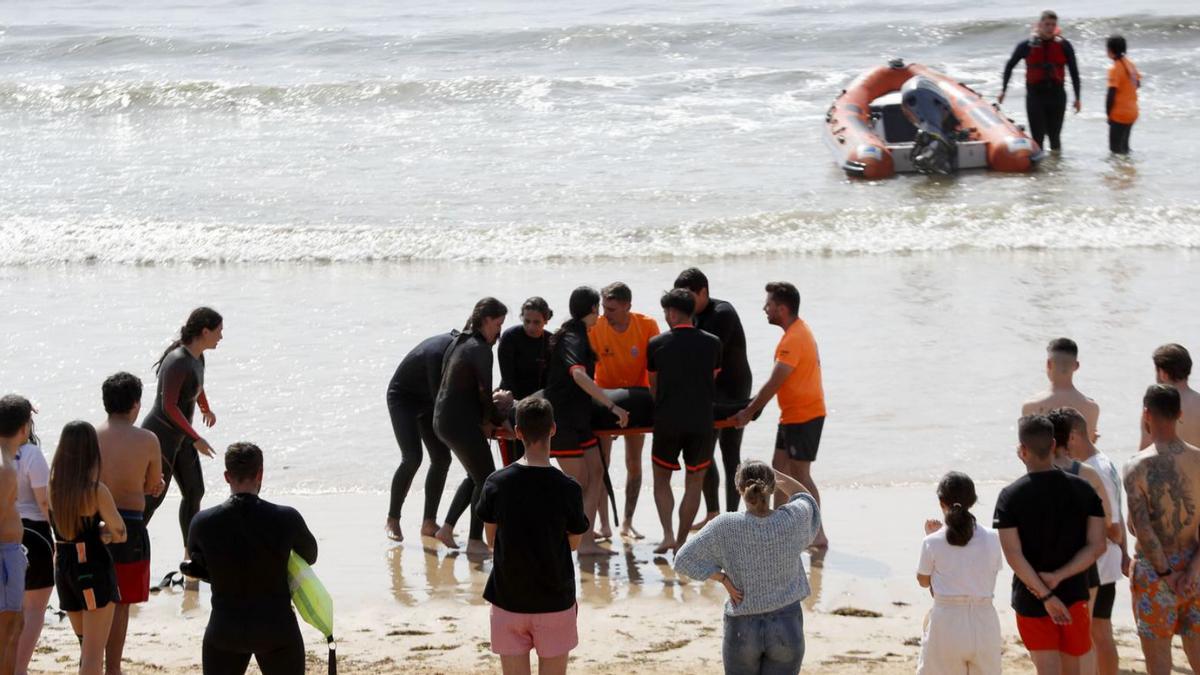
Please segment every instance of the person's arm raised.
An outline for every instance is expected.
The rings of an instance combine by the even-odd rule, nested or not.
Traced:
[[[783,493],[788,500],[799,493],[810,494],[803,484],[789,475],[772,468],[776,479],[776,487],[777,491]]]

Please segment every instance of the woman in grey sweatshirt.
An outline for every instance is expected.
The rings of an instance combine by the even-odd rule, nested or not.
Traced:
[[[820,512],[816,501],[799,482],[759,461],[743,461],[734,479],[747,511],[722,514],[710,522],[678,551],[674,563],[675,570],[694,579],[720,581],[731,596],[725,606],[723,656],[726,674],[794,675],[800,671],[804,650],[801,601],[811,593],[801,554],[811,544],[820,527]],[[772,510],[770,500],[777,491],[788,499]]]

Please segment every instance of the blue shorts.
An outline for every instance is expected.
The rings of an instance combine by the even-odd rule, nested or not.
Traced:
[[[23,546],[19,543],[0,543],[0,612],[21,612],[24,598],[26,570],[28,565]]]

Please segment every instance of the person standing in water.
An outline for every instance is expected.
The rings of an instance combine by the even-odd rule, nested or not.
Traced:
[[[446,352],[458,336],[460,331],[454,330],[424,339],[406,355],[397,368],[388,386],[386,400],[394,434],[401,451],[402,459],[392,478],[386,532],[390,539],[399,542],[404,540],[400,525],[401,510],[421,461],[423,444],[431,459],[425,482],[424,514],[420,532],[422,536],[434,536],[438,533],[437,513],[451,460],[451,452],[436,434],[433,427],[434,407],[441,379],[443,360]]]
[[[594,524],[605,493],[604,478],[605,471],[597,439],[592,429],[592,400],[596,401],[614,414],[622,428],[628,424],[629,413],[614,403],[594,381],[596,357],[589,343],[587,331],[598,320],[600,296],[595,289],[586,286],[577,288],[570,294],[569,305],[570,319],[563,323],[551,338],[551,353],[544,396],[554,408],[556,432],[551,441],[551,456],[558,460],[562,470],[577,481],[583,489],[585,516]],[[596,544],[593,530],[583,535],[577,550],[580,556],[612,555],[616,552]]]
[[[461,334],[457,336],[445,354],[442,377],[433,415],[434,430],[465,468],[470,482],[470,492],[460,487],[453,499],[443,528],[452,536],[452,530],[464,510],[471,508],[467,554],[486,555],[489,550],[483,540],[483,524],[475,510],[484,481],[495,469],[488,438],[496,427],[508,424],[494,402],[492,348],[499,337],[508,308],[496,298],[486,297],[477,302]]]
[[[674,282],[674,288],[683,288],[692,292],[696,298],[694,322],[697,328],[718,337],[722,342],[721,369],[715,381],[717,401],[742,403],[751,396],[753,380],[748,360],[745,333],[737,311],[730,302],[710,297],[708,278],[700,269],[693,267],[681,271]],[[721,451],[721,464],[726,478],[724,491],[727,511],[737,511],[742,500],[732,479],[741,461],[740,453],[744,429],[732,426],[718,430],[713,436],[714,454],[718,443]],[[720,513],[720,469],[713,463],[705,474],[703,493],[707,515],[701,525]]]
[[[629,287],[621,282],[614,282],[600,291],[604,313],[588,331],[589,342],[597,357],[594,382],[603,389],[621,389],[635,387],[649,387],[647,368],[647,347],[650,340],[661,332],[657,323],[652,317],[631,311],[632,293]],[[642,483],[642,454],[645,438],[644,434],[624,434],[626,477],[624,515],[621,531],[622,535],[638,539],[643,537],[631,526]],[[605,538],[611,538],[608,504],[602,500],[600,510],[600,533]],[[599,439],[601,452],[606,466],[611,465],[611,450],[616,438],[602,435]]]
[[[705,473],[712,464],[715,386],[714,379],[720,371],[722,346],[718,338],[695,327],[693,323],[695,295],[687,289],[673,289],[662,296],[661,302],[670,331],[652,338],[647,352],[651,386],[655,407],[652,454],[655,501],[663,531],[663,540],[653,552],[660,554],[675,551],[685,543],[698,510]],[[685,490],[680,502],[678,530],[672,526],[674,495],[670,483],[673,472],[685,469]]]
[[[545,329],[554,314],[547,303],[542,297],[535,296],[527,299],[521,306],[521,324],[505,330],[501,335],[497,348],[497,359],[501,375],[500,389],[511,392],[514,400],[519,401],[544,388],[546,371],[549,358],[549,335]],[[518,439],[502,439],[498,439],[503,465],[508,466],[523,457],[523,443]]]
[[[1078,346],[1073,340],[1064,337],[1051,340],[1047,346],[1046,373],[1049,384],[1049,388],[1023,403],[1021,415],[1046,414],[1057,408],[1068,407],[1073,408],[1083,414],[1088,421],[1090,437],[1093,442],[1098,438],[1098,422],[1100,411],[1099,405],[1076,388],[1073,379],[1080,366],[1078,359]]]
[[[746,505],[746,512],[721,514],[688,540],[674,557],[674,570],[698,581],[711,580],[721,582],[729,596],[724,609],[724,634],[722,655],[726,673],[769,675],[800,672],[805,650],[802,602],[811,592],[801,553],[811,544],[820,526],[821,514],[815,499],[801,483],[757,460],[747,460],[735,474],[735,483]],[[772,510],[771,495],[783,495],[784,501]]]
[[[1109,69],[1107,80],[1106,111],[1109,127],[1109,142],[1110,152],[1117,154],[1126,154],[1130,152],[1129,141],[1132,127],[1138,117],[1138,92],[1141,82],[1141,76],[1133,62],[1126,56],[1127,46],[1126,39],[1118,34],[1107,39],[1107,55],[1113,62]]]
[[[781,415],[776,437],[773,467],[799,480],[820,504],[820,496],[811,472],[811,466],[816,460],[822,435],[826,412],[818,347],[810,327],[799,317],[800,297],[798,289],[789,282],[771,282],[766,285],[767,298],[763,308],[769,323],[783,329],[784,333],[775,351],[775,361],[771,376],[748,406],[736,415],[738,427],[745,427],[777,393]],[[822,527],[813,542],[813,547],[820,550],[828,548],[828,541]]]
[[[209,307],[201,307],[192,311],[180,332],[180,336],[165,350],[156,365],[157,383],[154,405],[141,426],[157,436],[160,448],[164,488],[161,493],[146,500],[144,523],[148,526],[151,519],[161,504],[173,479],[177,482],[182,499],[179,508],[179,525],[185,542],[192,518],[199,510],[205,489],[199,455],[214,457],[212,446],[193,428],[194,411],[198,406],[205,426],[212,428],[217,420],[205,394],[205,352],[216,349],[223,337],[223,317]]]
[[[24,528],[18,507],[19,471],[17,460],[21,447],[28,442],[32,428],[33,407],[26,398],[14,395],[0,397],[0,672],[11,673],[15,670],[18,644],[22,631],[24,602],[28,562],[22,546]]]
[[[141,380],[130,373],[121,372],[108,377],[102,385],[102,399],[108,418],[97,431],[101,458],[101,482],[107,487],[126,526],[127,541],[110,545],[119,591],[105,653],[107,673],[119,673],[125,646],[131,605],[145,603],[149,598],[151,550],[143,515],[148,497],[157,496],[165,486],[162,473],[161,452],[157,438],[153,433],[135,426],[140,412],[143,389]]]
[[[1077,114],[1081,110],[1080,79],[1073,46],[1060,35],[1057,13],[1047,10],[1042,13],[1033,36],[1018,44],[1004,68],[1002,90],[997,103],[1003,103],[1010,78],[1015,67],[1023,59],[1026,63],[1026,108],[1031,138],[1043,149],[1045,137],[1049,137],[1050,149],[1057,151],[1061,149],[1061,131],[1067,105],[1067,97],[1065,89],[1066,73],[1070,74],[1074,95],[1074,109]]]
[[[126,541],[126,529],[109,489],[100,480],[102,462],[96,430],[88,422],[74,421],[64,427],[52,462],[49,489],[53,531],[56,538],[56,583],[60,610],[66,612],[81,646],[80,675],[99,675],[104,669],[104,655],[111,628],[116,603],[121,600],[113,561],[107,546]]]

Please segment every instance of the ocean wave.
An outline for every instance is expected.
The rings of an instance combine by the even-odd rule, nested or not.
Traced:
[[[375,226],[321,226],[213,224],[105,221],[38,221],[13,218],[0,223],[0,239],[12,244],[0,250],[0,266],[95,263],[135,265],[250,263],[344,263],[434,261],[493,262],[534,262],[540,260],[639,259],[664,260],[793,255],[867,255],[967,250],[1114,249],[1135,247],[1200,249],[1200,205],[1061,209],[1056,206],[1023,205],[974,207],[943,204],[889,208],[861,208],[828,212],[790,211],[661,226],[625,227],[606,222],[422,224]]]
[[[519,76],[474,76],[441,79],[411,80],[380,79],[357,81],[290,84],[258,84],[197,80],[190,81],[98,80],[68,84],[56,83],[0,82],[0,109],[61,113],[82,112],[124,112],[152,109],[248,112],[271,109],[383,105],[421,105],[520,102],[532,97],[562,102],[594,105],[596,95],[645,89],[648,95],[661,96],[694,91],[699,85],[713,88],[747,85],[792,88],[829,80],[830,74],[804,70],[738,67],[734,68],[693,69],[640,75],[604,75],[569,77]],[[852,73],[835,73],[838,79],[848,78]]]
[[[44,26],[10,26],[0,29],[11,38],[0,42],[0,59],[12,63],[43,62],[102,62],[113,59],[190,59],[225,55],[232,58],[354,55],[384,62],[404,61],[419,57],[442,59],[474,54],[491,57],[524,53],[604,53],[626,55],[701,55],[726,48],[749,53],[796,53],[824,44],[836,49],[890,42],[897,48],[896,38],[926,37],[920,42],[938,44],[996,36],[1018,36],[1029,31],[1032,22],[1027,18],[895,21],[860,17],[896,16],[888,4],[888,11],[805,13],[804,23],[736,20],[683,23],[658,22],[579,24],[559,27],[376,34],[345,28],[246,34],[177,35],[164,33],[95,33],[77,27],[53,34]],[[1100,38],[1117,29],[1141,43],[1194,41],[1200,33],[1200,15],[1129,14],[1105,17],[1090,17],[1063,22],[1067,36],[1087,39]]]

